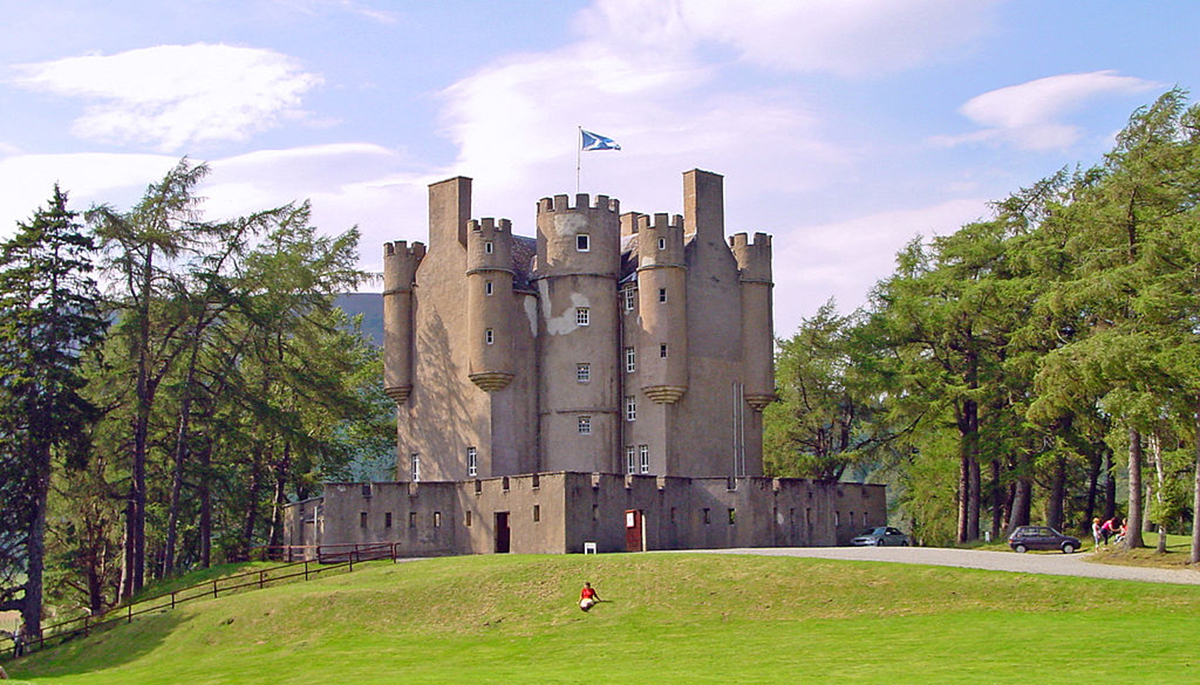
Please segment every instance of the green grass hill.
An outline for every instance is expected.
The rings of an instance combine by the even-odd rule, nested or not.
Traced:
[[[375,562],[356,572],[197,602],[6,664],[11,677],[38,683],[84,684],[315,683],[504,683],[649,683],[654,685],[712,683],[983,683],[1194,683],[1200,681],[1200,659],[1193,644],[1200,631],[1200,588],[918,566],[770,557],[685,554],[613,555],[590,556],[475,556],[400,563]],[[585,615],[576,605],[582,582],[591,581],[606,601]]]

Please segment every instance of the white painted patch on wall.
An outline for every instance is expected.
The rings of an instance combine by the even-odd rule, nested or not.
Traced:
[[[554,224],[555,230],[558,236],[563,237],[573,236],[586,226],[587,220],[584,215],[572,213],[564,214],[559,213],[554,215]]]
[[[590,301],[586,296],[580,293],[570,293],[570,305],[557,317],[552,316],[551,305],[549,294],[549,284],[546,279],[538,281],[540,301],[544,303],[546,316],[546,330],[549,335],[567,335],[576,329],[576,307],[590,307]]]
[[[537,333],[537,298],[529,296],[523,296],[524,309],[530,328],[531,335],[536,339]]]

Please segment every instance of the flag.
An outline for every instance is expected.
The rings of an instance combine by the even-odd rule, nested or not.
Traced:
[[[582,140],[582,151],[611,150],[620,150],[621,146],[612,139],[604,136],[580,129]]]

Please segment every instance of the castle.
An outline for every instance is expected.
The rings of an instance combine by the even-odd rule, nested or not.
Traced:
[[[684,174],[684,215],[621,213],[618,200],[603,195],[543,198],[537,204],[536,239],[514,235],[509,220],[471,219],[471,179],[457,177],[429,186],[429,245],[400,241],[384,245],[385,391],[397,404],[398,449],[396,483],[327,484],[323,498],[294,504],[287,511],[291,544],[400,541],[417,554],[580,551],[587,544],[601,551],[844,543],[863,526],[886,524],[883,487],[762,478],[762,411],[774,398],[771,245],[767,234],[725,236],[722,176],[695,169]]]

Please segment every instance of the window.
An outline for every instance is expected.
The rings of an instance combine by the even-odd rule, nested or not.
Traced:
[[[591,416],[580,416],[578,419],[578,433],[582,435],[591,435]]]
[[[593,503],[592,508],[592,520],[596,522],[599,518],[599,506]]]
[[[728,521],[729,525],[734,525],[736,521],[736,514],[735,509],[729,507],[728,512]]]
[[[658,250],[662,250],[666,249],[666,239],[662,237],[661,236],[658,240]]]
[[[660,358],[668,358],[668,345],[664,343],[660,344]]]
[[[367,512],[360,512],[360,527],[364,529],[368,527],[368,516]]]
[[[410,512],[409,517],[408,528],[416,528],[417,524],[417,512]]]
[[[477,461],[477,448],[472,446],[467,448],[467,471],[469,477],[476,477],[478,474]]]
[[[485,254],[494,254],[494,247],[493,242],[487,240],[484,244]]]
[[[582,383],[586,383],[590,381],[590,363],[579,363],[576,370],[577,374],[577,382]]]
[[[578,307],[576,310],[576,322],[578,326],[588,326],[590,323],[590,309],[586,307]]]
[[[626,451],[627,473],[632,474],[636,472],[635,467],[635,448],[632,446],[627,446]]]
[[[626,420],[631,422],[636,420],[637,407],[636,404],[636,396],[627,396],[625,399],[625,410]]]
[[[441,511],[435,511],[433,518],[433,525],[436,529],[441,526]]]
[[[389,529],[392,527],[393,521],[391,512],[386,512],[384,518],[384,527]]]
[[[835,527],[840,527],[841,525],[841,520],[840,512],[835,511]]]
[[[623,308],[625,312],[631,312],[635,310],[637,290],[631,286],[622,290],[622,296]]]
[[[533,513],[532,511],[533,520],[535,523],[540,521],[540,505],[535,504],[533,507]]]
[[[485,345],[493,345],[495,340],[494,329],[490,328],[485,329]]]
[[[624,352],[625,362],[625,369],[627,373],[633,373],[636,369],[636,353],[634,347],[626,347]]]
[[[576,237],[576,248],[578,252],[586,252],[590,251],[590,236],[587,234],[578,234]]]
[[[472,512],[469,510],[465,512],[465,527],[471,527],[472,523]]]
[[[639,445],[639,459],[640,473],[645,474],[649,473],[648,445]]]
[[[485,295],[489,296],[493,295],[494,289],[492,281],[485,281]]]
[[[667,303],[667,288],[659,288],[658,293],[658,301],[661,303]]]
[[[710,513],[710,508],[703,508],[703,523],[708,526],[711,522]]]
[[[410,468],[411,480],[415,482],[419,480],[420,472],[420,462],[418,453],[412,453],[410,456]]]

